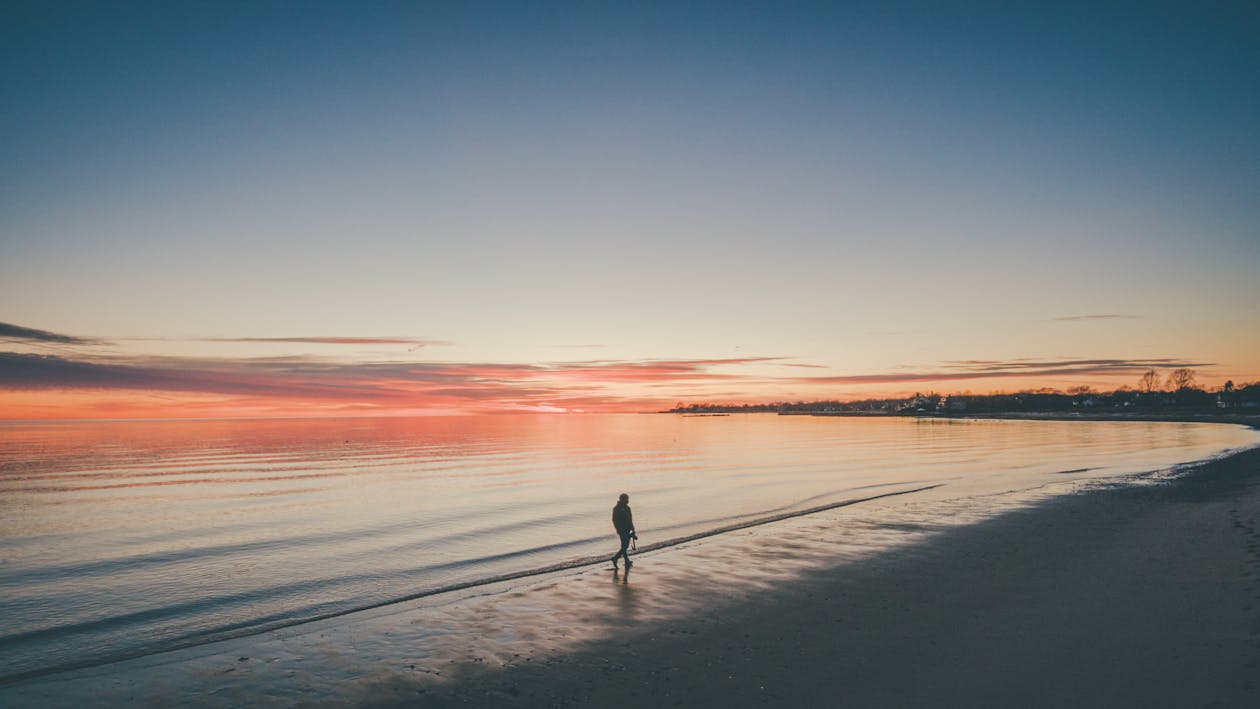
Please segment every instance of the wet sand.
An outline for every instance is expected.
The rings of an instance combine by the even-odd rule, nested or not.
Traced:
[[[1072,706],[1149,707],[1256,706],[1260,699],[1260,536],[1260,451],[1251,451],[1208,466],[1174,484],[1093,491],[943,534],[922,544],[879,555],[860,564],[806,572],[798,583],[737,602],[718,602],[691,617],[661,626],[630,627],[613,638],[542,666],[520,665],[465,674],[459,681],[423,693],[426,706],[478,704],[637,706]],[[403,686],[373,697],[382,706],[410,703]]]
[[[1168,483],[1140,485],[1090,485],[1074,494],[1033,494],[1014,501],[1014,510],[993,517],[991,504],[926,499],[910,504],[876,501],[743,530],[641,555],[630,578],[599,568],[566,570],[256,636],[0,686],[0,703],[7,706],[168,705],[563,706],[1256,706],[1260,699],[1260,449],[1209,464]],[[953,525],[929,528],[917,523],[945,505],[957,512]]]

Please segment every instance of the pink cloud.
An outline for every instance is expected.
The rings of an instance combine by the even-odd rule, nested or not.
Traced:
[[[646,360],[599,360],[541,363],[433,362],[398,361],[348,362],[308,357],[230,358],[84,355],[77,357],[0,351],[0,392],[75,392],[62,398],[74,402],[80,411],[129,412],[156,408],[213,413],[217,408],[253,412],[299,411],[331,413],[451,411],[658,410],[680,399],[713,398],[750,401],[836,396],[836,387],[884,386],[892,391],[926,382],[1095,376],[1132,376],[1151,368],[1204,367],[1211,364],[1171,358],[966,360],[945,362],[937,368],[826,376],[774,376],[743,368],[763,363],[817,370],[821,365],[791,362],[782,357],[748,357]],[[46,415],[56,415],[55,397],[8,394],[7,406]],[[397,342],[391,338],[355,338],[372,342]],[[308,341],[315,338],[279,338],[266,341]],[[168,406],[161,403],[162,395],[179,401]],[[344,345],[352,338],[331,338]]]
[[[385,410],[437,408],[508,409],[578,406],[603,410],[613,406],[628,406],[632,400],[655,406],[656,399],[605,397],[600,391],[610,384],[668,382],[684,384],[712,380],[738,380],[741,375],[710,372],[710,367],[765,361],[770,358],[709,359],[632,362],[618,361],[539,364],[497,363],[335,362],[299,357],[245,359],[106,356],[74,359],[51,355],[0,353],[0,390],[64,390],[114,392],[167,392],[224,396],[233,406],[264,405],[267,400],[282,406],[300,402],[338,410],[357,405]]]

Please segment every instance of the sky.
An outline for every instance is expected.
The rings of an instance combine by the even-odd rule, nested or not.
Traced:
[[[1192,367],[1203,385],[1260,380],[1260,9],[1255,3],[749,3],[11,2],[0,5],[0,419],[415,414],[533,411],[653,411],[681,402],[760,402],[1135,384],[1143,371]]]

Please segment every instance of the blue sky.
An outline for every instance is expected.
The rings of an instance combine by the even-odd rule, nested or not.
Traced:
[[[873,389],[776,382],[783,361],[816,365],[837,378],[928,370],[957,360],[1118,359],[1200,362],[1204,379],[1259,378],[1260,266],[1260,42],[1260,11],[1246,3],[883,3],[870,7],[841,3],[16,3],[0,10],[0,322],[114,343],[73,357],[293,357],[486,364],[679,361],[758,357],[747,388],[671,382],[680,397],[857,396]],[[300,348],[293,338],[416,338],[447,343],[421,350]],[[1050,377],[1047,386],[1113,382]]]

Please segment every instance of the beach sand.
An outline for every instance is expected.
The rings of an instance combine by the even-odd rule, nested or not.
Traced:
[[[0,689],[0,703],[11,706],[135,705],[598,706],[967,706],[1250,707],[1260,705],[1260,452],[1259,448],[1199,467],[1187,475],[1157,484],[1089,485],[1071,494],[1026,495],[1003,514],[991,515],[991,506],[927,500],[917,504],[855,505],[641,555],[629,579],[595,567],[544,575],[251,637],[35,679]],[[925,528],[922,506],[947,504],[958,511],[954,524]]]
[[[1187,707],[1260,705],[1260,535],[1260,450],[1208,465],[1173,484],[1098,490],[1065,498],[949,532],[856,564],[805,572],[797,583],[733,603],[718,602],[695,615],[660,626],[637,627],[549,664],[472,672],[425,695],[429,706],[487,702],[528,705],[663,706],[1030,706]],[[396,704],[382,692],[377,705]],[[410,701],[399,686],[398,704]]]

